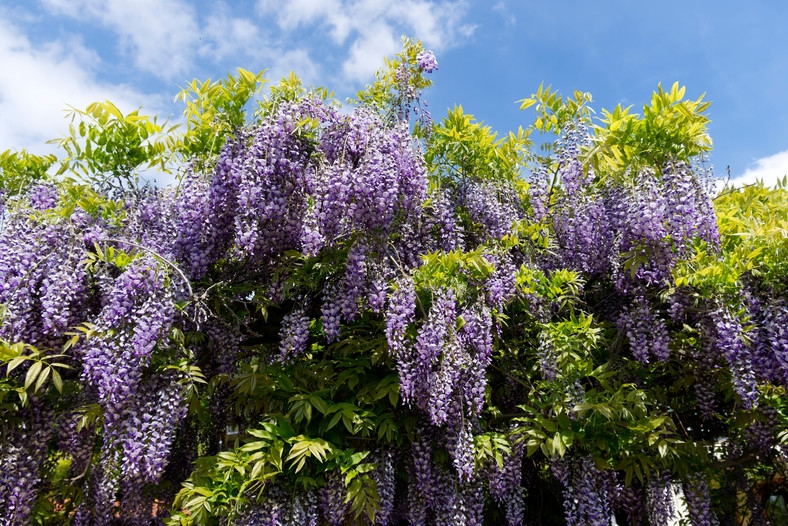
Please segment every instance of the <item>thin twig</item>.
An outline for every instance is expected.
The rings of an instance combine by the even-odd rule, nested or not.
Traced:
[[[126,240],[111,238],[101,238],[97,241],[106,242],[112,242],[126,244],[145,251],[149,253],[162,262],[174,270],[182,279],[188,289],[189,299],[195,299],[194,294],[189,280],[177,265],[162,256],[153,250],[140,244]]]
[[[490,364],[490,367],[494,369],[504,375],[514,380],[519,383],[526,388],[530,389],[533,387],[526,383],[522,380],[514,376],[507,371],[499,367],[494,364]]]

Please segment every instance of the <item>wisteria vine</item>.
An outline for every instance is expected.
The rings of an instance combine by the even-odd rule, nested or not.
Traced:
[[[621,138],[614,155],[599,154],[618,127],[593,126],[579,104],[559,106],[545,94],[538,109],[555,113],[531,129],[558,133],[546,157],[529,153],[523,133],[502,140],[457,110],[436,124],[420,97],[438,63],[433,53],[408,40],[404,53],[345,111],[320,90],[306,90],[291,78],[272,90],[249,123],[231,130],[213,153],[184,165],[177,186],[120,190],[66,180],[31,185],[19,195],[3,195],[0,219],[0,355],[6,376],[0,382],[0,462],[0,523],[12,525],[55,516],[64,524],[303,524],[524,525],[535,512],[570,525],[607,525],[613,516],[630,524],[666,524],[681,508],[693,525],[719,524],[721,491],[746,491],[753,521],[766,514],[743,469],[785,462],[788,410],[780,398],[788,384],[788,299],[779,264],[765,270],[746,266],[725,287],[704,286],[703,258],[722,259],[734,242],[721,231],[712,196],[713,178],[702,157],[684,155],[681,147],[661,155],[636,155],[637,141]]]

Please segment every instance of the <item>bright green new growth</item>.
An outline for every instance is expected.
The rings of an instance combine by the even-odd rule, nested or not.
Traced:
[[[659,86],[640,116],[620,107],[593,119],[590,94],[577,91],[569,99],[542,86],[519,107],[536,111],[533,124],[501,136],[456,105],[439,124],[414,123],[408,137],[426,167],[427,185],[418,224],[431,226],[418,234],[431,239],[453,226],[464,233],[454,244],[422,251],[414,268],[405,268],[394,247],[412,232],[394,232],[381,252],[365,254],[367,266],[394,260],[397,277],[382,285],[388,303],[409,282],[415,290],[414,316],[402,337],[414,347],[443,292],[450,290],[464,310],[442,327],[449,336],[439,344],[439,366],[474,325],[473,313],[489,313],[491,350],[481,397],[484,403],[474,421],[470,460],[483,498],[486,524],[505,524],[507,508],[487,478],[511,464],[528,471],[540,489],[517,481],[521,503],[546,523],[563,521],[561,492],[569,490],[556,479],[559,462],[584,459],[617,482],[645,491],[664,473],[683,483],[696,473],[712,481],[714,507],[744,517],[736,502],[718,502],[724,488],[745,492],[784,469],[784,449],[788,444],[788,407],[783,383],[761,379],[756,383],[758,407],[746,408],[736,384],[738,371],[714,345],[723,333],[708,328],[720,311],[733,315],[744,325],[737,341],[752,350],[757,329],[747,317],[743,290],[779,305],[785,300],[788,271],[788,193],[785,182],[770,190],[761,184],[722,191],[714,201],[720,243],[694,237],[663,280],[641,278],[657,250],[674,241],[668,236],[607,255],[614,270],[588,270],[561,258],[573,231],[567,227],[585,205],[602,206],[604,199],[623,199],[645,179],[655,187],[675,166],[697,168],[712,146],[706,129],[708,102],[684,99],[685,90],[675,83],[668,93]],[[348,508],[347,525],[376,520],[387,501],[375,479],[379,450],[395,447],[410,464],[397,475],[412,482],[416,443],[427,426],[435,446],[426,461],[459,488],[457,457],[445,426],[432,425],[415,403],[402,403],[403,358],[393,353],[385,333],[388,313],[366,311],[342,323],[340,338],[328,340],[318,303],[329,295],[326,283],[344,275],[359,234],[355,234],[313,257],[294,249],[271,258],[269,278],[281,284],[281,300],[259,283],[233,281],[251,266],[230,250],[199,278],[187,279],[187,270],[147,245],[106,235],[90,242],[80,267],[92,275],[120,276],[145,256],[156,262],[158,271],[189,291],[176,306],[183,316],[201,317],[244,330],[246,355],[231,372],[211,373],[195,358],[209,339],[206,331],[173,326],[162,340],[150,369],[179,375],[190,424],[201,431],[198,458],[175,489],[168,524],[230,524],[266,503],[266,489],[285,479],[293,495],[328,487],[328,475],[339,472]],[[0,186],[10,207],[25,205],[26,192],[42,181],[57,187],[61,198],[55,208],[29,214],[45,223],[69,225],[75,210],[119,230],[146,194],[128,194],[129,200],[107,198],[108,189],[136,189],[145,170],[193,171],[182,195],[209,182],[225,145],[274,116],[282,106],[312,98],[332,108],[338,104],[324,88],[307,89],[293,73],[261,97],[264,76],[241,69],[221,81],[193,81],[175,97],[186,104],[184,127],[169,126],[136,111],[124,115],[109,101],[71,112],[69,135],[54,141],[63,151],[62,159],[7,151],[0,154]],[[79,344],[106,336],[86,320],[71,328],[63,350],[38,348],[21,341],[1,341],[0,411],[22,418],[35,397],[80,415],[78,431],[102,428],[105,410],[98,404],[70,405],[83,380],[61,360]],[[404,40],[404,48],[351,103],[371,110],[389,130],[405,123],[429,81],[418,63],[422,43]],[[649,305],[670,336],[668,357],[644,362],[634,355],[636,330],[620,321],[635,305]],[[36,503],[37,520],[71,520],[53,504],[81,502],[81,483],[62,459],[50,492]],[[314,301],[305,330],[308,344],[294,363],[272,363],[287,317],[307,302]],[[747,445],[753,425],[768,422],[772,449],[718,460],[718,440]],[[534,153],[533,131],[546,136],[580,132],[579,172],[568,173],[560,144],[549,142]],[[515,201],[521,207],[503,236],[489,236],[489,207],[470,207],[471,198],[486,199],[483,204]],[[303,164],[325,170],[327,162],[314,147],[321,123],[306,116],[289,135],[310,151]],[[223,395],[235,423],[213,423],[210,406]],[[550,179],[545,188],[543,217],[535,218],[539,167]],[[704,417],[696,388],[709,385],[716,412]],[[496,287],[512,287],[505,299],[493,304]],[[217,446],[205,438],[211,431],[228,439]],[[196,429],[182,427],[179,438],[187,442]],[[454,368],[468,374],[474,364],[462,363]],[[237,436],[224,437],[227,427],[239,427]],[[623,234],[610,234],[616,251]],[[571,176],[583,183],[570,190]]]

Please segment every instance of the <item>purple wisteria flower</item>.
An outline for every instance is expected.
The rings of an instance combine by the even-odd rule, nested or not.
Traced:
[[[438,63],[436,58],[434,54],[431,50],[427,50],[420,52],[417,56],[417,63],[425,72],[430,73],[438,69]]]

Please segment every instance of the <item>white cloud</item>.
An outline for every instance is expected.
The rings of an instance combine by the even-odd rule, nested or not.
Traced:
[[[234,16],[233,5],[222,2],[212,3],[209,11],[202,14],[200,23],[194,6],[182,0],[57,0],[43,0],[53,13],[82,19],[89,17],[118,35],[121,51],[133,57],[135,67],[169,81],[174,80],[181,81],[191,77],[191,71],[199,59],[216,64],[231,60],[238,66],[255,69],[250,62],[273,64],[271,69],[277,73],[303,68],[298,73],[305,77],[313,75],[318,69],[303,49],[284,49],[271,45],[251,16]],[[278,10],[278,24],[294,28],[330,13],[334,1],[297,0]],[[335,16],[332,20],[333,27],[341,28],[345,22]],[[292,59],[291,66],[285,67],[284,59]]]
[[[506,24],[512,26],[516,25],[516,17],[507,6],[505,2],[501,0],[493,6],[493,10],[499,13],[503,17]]]
[[[381,57],[394,55],[400,47],[399,38],[395,38],[393,31],[387,24],[379,22],[367,27],[350,46],[348,58],[344,62],[342,68],[346,78],[353,81],[361,81],[370,80],[375,71],[383,65]]]
[[[273,0],[258,0],[257,7],[262,14],[274,16],[280,28],[286,31],[292,31],[305,24],[311,24],[318,21],[323,21],[332,28],[332,35],[336,43],[342,43],[350,31],[352,24],[351,18],[344,14],[345,7],[340,0],[294,0],[284,3]]]
[[[382,57],[394,54],[400,47],[400,35],[405,35],[420,39],[428,47],[438,51],[458,45],[458,39],[470,37],[476,26],[461,23],[468,7],[466,1],[388,0],[293,0],[283,5],[271,0],[258,0],[258,10],[264,15],[269,15],[275,18],[280,29],[286,32],[303,31],[303,27],[312,25],[325,26],[332,41],[337,45],[344,45],[350,38],[349,55],[342,63],[342,70],[347,80],[354,81],[369,80],[374,72],[382,65]]]
[[[278,52],[273,54],[273,63],[264,76],[273,84],[277,84],[283,78],[289,75],[291,71],[295,73],[306,86],[312,85],[320,82],[319,68],[310,57],[309,52],[305,49],[294,49],[292,50]]]
[[[8,18],[0,17],[0,61],[5,72],[0,78],[0,150],[26,148],[34,152],[51,152],[53,148],[44,144],[46,140],[57,137],[68,128],[64,110],[69,106],[84,109],[89,103],[110,99],[125,113],[144,105],[147,115],[164,106],[159,98],[143,94],[128,86],[103,83],[98,81],[92,68],[96,68],[101,62],[94,52],[86,48],[79,40],[59,41],[55,40],[35,47],[20,30],[9,22]]]
[[[773,155],[757,159],[746,169],[744,173],[733,178],[731,182],[738,187],[743,185],[755,183],[758,180],[762,181],[768,186],[774,186],[777,182],[788,174],[788,149]]]
[[[469,5],[465,0],[293,0],[287,2],[257,0],[257,12],[274,21],[285,37],[281,42],[268,42],[252,17],[234,17],[233,3],[213,2],[205,13],[197,13],[196,3],[180,0],[42,0],[49,12],[96,24],[115,33],[120,52],[131,58],[134,67],[170,81],[183,81],[199,58],[215,63],[247,57],[257,60],[264,59],[279,71],[282,55],[297,56],[310,72],[318,69],[300,50],[306,49],[305,43],[290,44],[294,36],[307,41],[312,52],[327,53],[335,51],[344,80],[354,82],[369,80],[382,63],[382,57],[394,54],[400,47],[400,36],[405,35],[421,39],[426,46],[438,52],[456,45],[460,39],[468,37],[476,27],[462,22]]]
[[[234,58],[241,53],[259,57],[270,53],[258,27],[247,18],[241,18],[228,16],[226,7],[221,7],[218,12],[208,17],[202,32],[204,36],[201,41],[205,42],[199,47],[199,54],[208,57],[215,62],[230,58]]]
[[[205,19],[202,35],[203,44],[199,47],[199,55],[214,62],[233,61],[235,65],[252,70],[255,74],[259,69],[268,68],[265,78],[276,83],[283,77],[294,71],[306,85],[319,81],[320,68],[312,59],[308,50],[303,47],[284,47],[271,44],[258,26],[249,18],[233,17],[230,8],[225,4],[221,3],[216,5],[213,13]],[[308,14],[317,8],[305,2],[303,13]],[[314,2],[317,7],[323,6],[322,2]]]
[[[63,111],[69,104],[81,109],[91,102],[110,99],[126,112],[145,105],[145,113],[166,115],[174,110],[168,96],[146,95],[133,85],[120,84],[105,77],[127,60],[129,75],[123,76],[127,83],[136,82],[134,72],[147,71],[165,81],[161,88],[169,94],[172,87],[200,74],[219,65],[224,72],[238,66],[255,71],[269,66],[266,77],[275,82],[293,70],[308,84],[327,82],[335,84],[368,81],[383,62],[381,57],[394,55],[400,48],[400,35],[418,38],[436,52],[456,46],[473,32],[474,27],[463,23],[469,6],[466,0],[293,0],[286,2],[257,0],[257,11],[243,14],[233,3],[220,1],[209,4],[180,0],[40,0],[46,10],[35,13],[29,9],[0,8],[0,61],[6,74],[0,76],[0,149],[17,148],[52,151],[41,143],[67,129]],[[73,19],[78,25],[47,37],[40,34],[32,41],[23,28],[34,27],[48,17]],[[106,42],[106,31],[114,35],[115,41]],[[84,36],[62,32],[68,30],[83,32]],[[338,78],[325,78],[334,71]]]
[[[117,34],[122,51],[132,56],[136,67],[163,78],[172,79],[181,76],[187,72],[192,64],[195,51],[199,46],[200,34],[194,11],[191,5],[180,0],[43,0],[45,5],[53,12],[80,19],[92,18]]]
[[[459,38],[469,38],[477,26],[469,24],[461,24],[468,6],[463,2],[448,2],[434,3],[422,1],[411,0],[399,2],[393,2],[388,16],[412,31],[409,36],[421,39],[426,46],[437,51],[450,48],[458,44]]]

